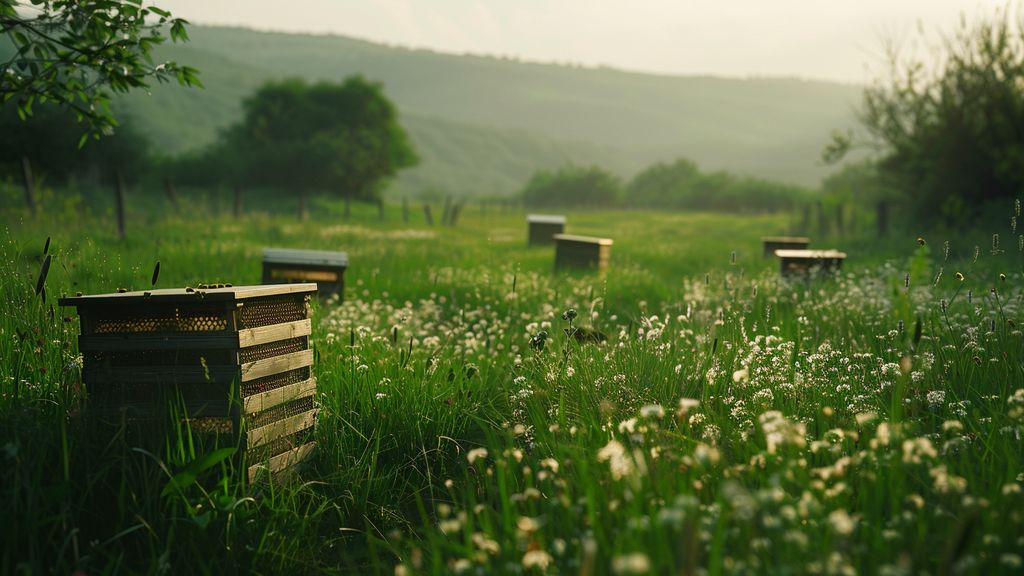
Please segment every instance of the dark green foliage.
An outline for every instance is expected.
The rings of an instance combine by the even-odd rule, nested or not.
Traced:
[[[165,30],[173,41],[187,41],[186,22],[155,6],[143,6],[141,2],[129,0],[33,0],[31,9],[19,10],[19,1],[0,0],[0,30],[3,34],[4,61],[0,61],[0,104],[16,98],[18,113],[22,118],[31,117],[35,103],[51,102],[71,111],[87,126],[77,141],[81,146],[89,136],[97,137],[110,132],[117,124],[108,106],[111,93],[126,93],[133,89],[146,88],[152,79],[162,83],[175,79],[183,86],[200,85],[195,69],[172,62],[154,63],[151,50],[162,41]]]
[[[702,173],[694,162],[687,159],[679,159],[670,164],[658,163],[653,165],[636,175],[626,190],[625,203],[633,207],[731,211],[765,211],[790,209],[807,196],[807,191],[797,186],[778,183],[759,179],[739,177],[726,172]]]
[[[244,119],[228,129],[206,160],[221,164],[221,170],[237,183],[255,184],[289,190],[333,190],[360,200],[377,197],[380,184],[403,168],[414,164],[417,158],[399,122],[397,111],[384,95],[381,86],[354,75],[341,84],[321,83],[310,85],[298,79],[267,83],[244,101]]]
[[[37,178],[43,177],[59,184],[73,178],[97,180],[104,184],[112,183],[118,170],[127,181],[137,180],[149,167],[149,141],[134,128],[134,123],[127,122],[119,126],[106,137],[80,150],[76,144],[90,130],[77,122],[73,113],[52,105],[37,106],[32,116],[22,120],[15,106],[9,103],[0,107],[0,176],[20,181],[22,156],[29,159]]]
[[[606,207],[616,205],[621,197],[621,184],[617,177],[597,166],[583,167],[569,165],[554,171],[540,171],[534,174],[521,193],[524,203],[531,207]]]
[[[921,219],[941,217],[953,223],[976,213],[989,201],[1018,196],[1024,187],[1024,73],[1024,23],[1011,22],[1007,12],[1003,11],[994,16],[971,25],[963,24],[954,36],[946,40],[937,67],[918,57],[900,61],[892,50],[892,76],[865,91],[862,120],[871,135],[881,143],[883,152],[879,165],[910,201],[913,208]]]

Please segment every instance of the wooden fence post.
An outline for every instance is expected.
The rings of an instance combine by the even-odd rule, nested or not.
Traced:
[[[424,213],[426,222],[429,226],[433,226],[434,224],[431,211],[431,207],[427,202],[423,206]]]
[[[36,207],[34,195],[34,181],[30,161],[27,156],[22,156],[21,159],[24,181],[24,190],[26,203],[32,215],[36,214]]]
[[[122,175],[119,170],[116,174],[115,191],[116,208],[117,224],[118,238],[122,240],[126,237],[125,210],[124,201],[124,184]]]
[[[180,213],[180,207],[177,195],[174,186],[169,177],[164,177],[164,184],[165,192],[174,209],[176,213]]]

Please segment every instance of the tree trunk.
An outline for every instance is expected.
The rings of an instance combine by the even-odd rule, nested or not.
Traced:
[[[845,232],[844,211],[844,207],[841,203],[836,206],[836,227],[838,237],[843,237]]]
[[[426,222],[429,226],[433,226],[434,224],[432,216],[431,208],[429,204],[425,203],[423,206],[424,213]]]
[[[124,203],[124,185],[121,173],[119,170],[116,174],[115,191],[116,210],[118,238],[122,240],[126,237],[125,208]]]
[[[888,235],[889,227],[889,202],[885,201],[879,201],[876,205],[876,213],[877,233],[879,237],[885,237]]]
[[[457,224],[457,223],[462,207],[462,203],[461,202],[453,204],[449,218],[449,225],[454,228]]]
[[[819,238],[823,238],[826,236],[827,228],[827,218],[825,210],[823,205],[820,201],[817,202],[818,222],[818,227],[817,234]]]
[[[30,161],[27,156],[22,156],[21,160],[23,172],[25,198],[27,206],[31,214],[36,214],[36,208],[34,194],[34,181]]]
[[[241,187],[236,185],[234,188],[234,192],[233,215],[235,220],[239,219],[241,215],[241,211],[242,193]]]
[[[165,177],[164,182],[165,192],[176,213],[180,213],[180,207],[177,196],[176,191],[169,177]]]
[[[441,221],[441,226],[446,226],[450,224],[450,220],[452,205],[450,196],[446,196],[443,207],[443,211]]]

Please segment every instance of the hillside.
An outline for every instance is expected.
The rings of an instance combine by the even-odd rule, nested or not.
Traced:
[[[313,80],[338,80],[356,72],[384,84],[421,154],[421,166],[403,173],[392,191],[414,193],[430,187],[458,194],[508,193],[518,189],[534,169],[568,162],[601,164],[627,178],[650,162],[686,156],[708,170],[719,169],[812,186],[828,172],[817,160],[833,129],[851,127],[861,88],[855,86],[789,79],[738,79],[658,76],[601,68],[578,68],[392,47],[343,37],[260,32],[234,28],[192,26],[190,44],[161,46],[157,55],[199,68],[206,90],[187,90],[174,86],[155,86],[151,95],[132,94],[117,105],[142,123],[161,149],[171,154],[210,143],[218,130],[238,117],[241,99],[266,79],[298,76]]]

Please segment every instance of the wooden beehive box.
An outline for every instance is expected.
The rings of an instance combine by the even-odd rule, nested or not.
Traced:
[[[549,245],[554,243],[554,235],[563,233],[565,228],[566,220],[566,216],[554,215],[535,215],[527,215],[528,229],[528,245],[532,246],[539,245]]]
[[[316,411],[314,400],[317,384],[312,373],[313,353],[309,344],[311,329],[309,297],[317,291],[315,283],[199,289],[166,289],[61,298],[60,306],[76,306],[80,320],[79,349],[84,357],[83,378],[88,393],[87,410],[92,415],[136,419],[164,419],[174,407],[183,408],[190,422],[222,435],[229,432],[238,445],[251,481],[262,466],[277,472],[306,458],[313,450],[312,434]]]
[[[780,259],[780,274],[785,277],[793,277],[797,276],[810,277],[822,273],[833,273],[838,271],[841,267],[843,260],[847,257],[846,253],[835,250],[776,250],[775,255]]]
[[[804,237],[781,236],[776,236],[772,237],[762,237],[763,247],[763,256],[768,257],[773,256],[776,250],[804,250],[808,248],[811,239]]]
[[[612,239],[563,234],[556,234],[554,238],[556,246],[555,257],[555,269],[558,270],[571,268],[604,271],[608,269]]]
[[[346,252],[269,248],[265,248],[263,252],[262,271],[262,284],[274,284],[298,282],[316,282],[320,297],[337,294],[343,300],[344,282],[344,275],[349,263]]]

